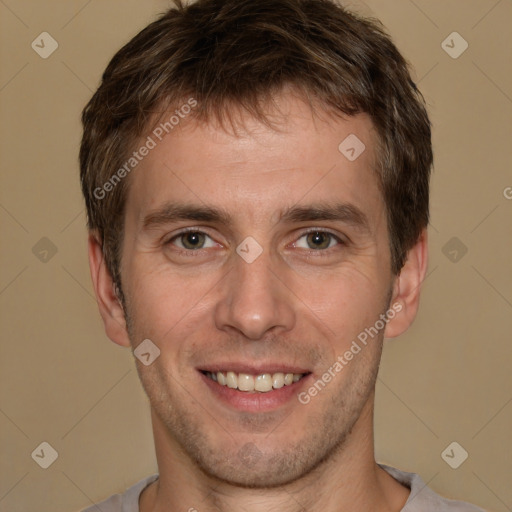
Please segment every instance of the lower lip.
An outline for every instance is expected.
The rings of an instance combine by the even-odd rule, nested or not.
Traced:
[[[238,410],[249,412],[264,412],[278,409],[293,400],[298,402],[297,395],[302,387],[304,387],[312,374],[307,375],[298,381],[293,383],[271,391],[265,392],[246,392],[231,388],[219,384],[199,371],[200,376],[204,382],[218,399],[234,408]]]

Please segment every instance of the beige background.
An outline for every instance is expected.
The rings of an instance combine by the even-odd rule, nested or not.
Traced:
[[[166,1],[104,0],[0,0],[1,44],[0,96],[2,124],[0,137],[1,163],[0,217],[3,249],[0,270],[1,345],[0,434],[0,511],[69,512],[83,508],[156,471],[147,401],[139,384],[131,354],[106,339],[92,294],[86,256],[85,215],[78,182],[77,150],[81,133],[79,115],[113,53],[168,5]],[[422,308],[414,327],[400,339],[387,342],[377,391],[376,434],[378,460],[419,474],[434,490],[497,511],[512,510],[512,382],[510,364],[512,357],[512,200],[511,145],[512,95],[510,63],[512,44],[512,2],[491,0],[369,0],[349,3],[355,10],[380,18],[410,62],[429,106],[433,122],[436,164],[432,184],[432,225],[430,229],[430,272],[424,286]],[[42,59],[31,47],[31,42],[45,30],[60,44],[50,58]],[[58,452],[58,459],[46,470],[38,466],[30,454],[45,440]],[[470,454],[458,469],[449,468],[440,454],[454,440]],[[457,60],[449,56],[440,44],[455,30],[470,44]],[[53,255],[48,241],[38,242],[46,236],[58,251]],[[455,236],[457,246],[445,245]],[[468,250],[460,259],[462,243]]]

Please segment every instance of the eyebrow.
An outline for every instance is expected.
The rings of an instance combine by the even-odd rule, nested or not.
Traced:
[[[165,225],[181,220],[189,220],[201,222],[209,222],[231,225],[231,218],[229,214],[221,209],[205,206],[196,206],[187,204],[173,203],[166,203],[161,207],[145,216],[143,222],[143,228],[145,230]]]
[[[295,205],[281,212],[278,218],[278,222],[295,223],[317,221],[340,221],[350,225],[362,231],[371,232],[368,218],[362,210],[353,204],[345,203],[336,203],[334,204],[313,204],[301,206]],[[233,218],[227,211],[214,207],[170,202],[151,212],[143,218],[143,230],[148,230],[166,225],[181,220],[216,223],[232,226]]]
[[[354,205],[347,203],[337,203],[333,204],[328,204],[299,206],[295,206],[283,213],[279,220],[292,223],[315,221],[340,221],[362,230],[370,232],[370,226],[368,218],[362,210]]]

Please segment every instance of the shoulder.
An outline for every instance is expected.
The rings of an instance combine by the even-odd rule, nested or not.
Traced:
[[[426,485],[418,474],[406,472],[379,463],[379,466],[388,472],[391,476],[411,490],[409,497],[401,512],[485,512],[483,509],[469,503],[450,499],[443,497],[436,493]]]
[[[123,493],[113,495],[103,501],[85,509],[81,512],[98,512],[98,509],[104,512],[139,512],[139,506],[138,506],[140,494],[144,489],[158,478],[157,473],[141,480],[127,489]]]

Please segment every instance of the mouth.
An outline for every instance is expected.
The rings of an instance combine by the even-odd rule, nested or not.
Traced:
[[[286,386],[290,386],[304,378],[310,372],[302,373],[296,373],[283,371],[281,372],[253,374],[249,373],[230,371],[202,371],[203,375],[221,386],[240,391],[250,393],[268,393],[274,390],[280,389]]]
[[[294,404],[298,404],[297,395],[303,387],[307,386],[313,375],[310,371],[297,367],[287,367],[273,364],[271,365],[254,367],[243,364],[228,364],[197,369],[202,381],[206,386],[215,403],[223,404],[233,410],[258,414],[266,412],[276,411],[284,407],[293,407]]]

